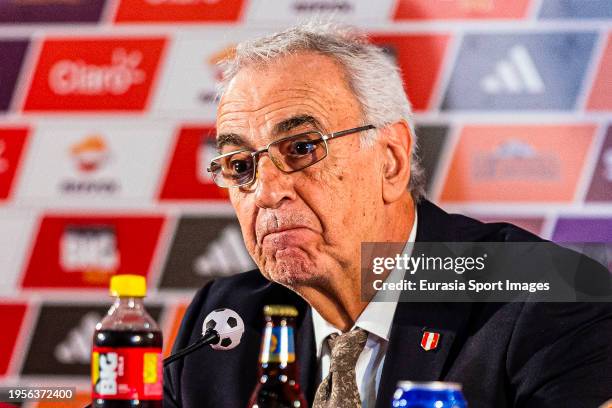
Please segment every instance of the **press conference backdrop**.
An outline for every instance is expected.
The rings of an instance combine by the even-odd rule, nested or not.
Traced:
[[[545,237],[560,241],[612,242],[612,2],[606,0],[5,0],[0,1],[0,331],[0,385],[77,385],[86,400],[89,387],[89,354],[92,331],[110,303],[105,291],[111,274],[136,273],[148,277],[151,313],[159,320],[170,344],[184,309],[195,290],[213,277],[233,274],[253,267],[225,192],[217,189],[204,170],[214,151],[215,85],[221,75],[215,63],[230,53],[238,41],[277,30],[309,16],[329,16],[364,28],[400,67],[414,108],[421,153],[428,176],[428,197],[447,209],[467,213],[482,219],[511,221]]]

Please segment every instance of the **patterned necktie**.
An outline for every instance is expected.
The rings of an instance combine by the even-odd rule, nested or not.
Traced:
[[[327,339],[329,347],[331,351],[331,361],[329,373],[319,386],[317,390],[313,404],[313,408],[361,408],[361,400],[357,386],[355,368],[358,358],[364,347],[368,336],[367,332],[357,327],[356,329],[341,335],[335,334],[331,334]]]

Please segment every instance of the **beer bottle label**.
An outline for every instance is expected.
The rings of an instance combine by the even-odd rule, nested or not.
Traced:
[[[92,397],[104,399],[139,400],[161,400],[163,395],[162,382],[162,357],[160,348],[139,347],[112,348],[108,347],[94,347],[92,351]]]
[[[262,347],[260,361],[262,363],[280,363],[285,365],[295,361],[294,339],[293,328],[286,326],[275,326],[267,325],[264,330],[264,338],[262,342]]]

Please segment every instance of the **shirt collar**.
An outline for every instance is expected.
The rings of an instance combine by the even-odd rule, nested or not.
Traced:
[[[359,327],[385,341],[389,341],[389,337],[393,319],[398,300],[390,301],[377,301],[378,292],[372,301],[371,300],[357,319],[352,329]],[[317,356],[320,357],[324,340],[332,333],[341,334],[341,331],[327,321],[312,307],[312,316]],[[415,218],[405,247],[403,252],[409,254],[413,246],[409,244],[415,242],[417,227],[417,214],[415,210]],[[403,276],[397,268],[388,275],[387,280],[396,280]]]

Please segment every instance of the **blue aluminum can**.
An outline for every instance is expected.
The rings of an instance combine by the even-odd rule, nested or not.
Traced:
[[[400,381],[395,392],[392,407],[395,408],[467,408],[467,404],[463,396],[460,384],[444,382],[422,382]]]

